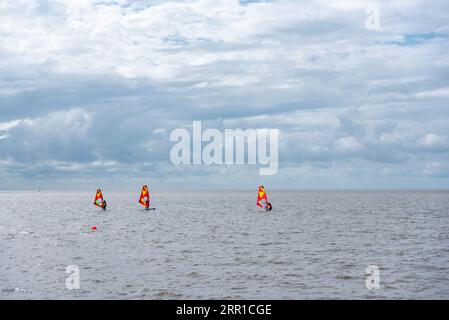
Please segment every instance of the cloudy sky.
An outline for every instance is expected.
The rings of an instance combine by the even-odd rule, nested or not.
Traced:
[[[89,190],[98,186],[113,189],[132,189],[144,182],[159,190],[252,188],[260,182],[273,189],[360,188],[449,188],[449,3],[445,1],[426,1],[402,0],[379,2],[345,0],[327,1],[259,1],[215,0],[184,1],[70,0],[0,0],[0,190],[37,189],[58,189]],[[192,120],[201,120],[206,128],[276,128],[280,129],[279,170],[275,176],[261,177],[257,166],[174,166],[170,161],[170,132],[176,128],[192,126]],[[377,9],[379,14],[379,29],[370,18]]]

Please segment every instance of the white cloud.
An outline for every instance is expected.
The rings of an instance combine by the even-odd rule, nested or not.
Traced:
[[[363,145],[359,142],[353,137],[343,137],[341,138],[340,138],[334,142],[334,148],[338,151],[343,151],[341,152],[350,151],[357,151],[363,149]]]
[[[0,123],[0,131],[7,131],[13,128],[18,126],[20,124],[21,120],[13,120],[8,122]]]
[[[160,133],[164,133],[166,132],[166,128],[157,128],[153,130],[153,133],[157,133],[156,134]]]
[[[433,90],[419,92],[414,95],[419,98],[448,98],[449,96],[449,87],[444,87],[446,88],[440,88]]]
[[[446,144],[446,138],[441,136],[436,135],[431,133],[428,133],[419,139],[419,143],[425,146],[441,146]]]

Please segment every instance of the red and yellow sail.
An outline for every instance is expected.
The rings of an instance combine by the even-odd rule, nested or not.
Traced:
[[[96,193],[95,199],[94,201],[94,205],[95,205],[102,208],[104,207],[104,201],[102,193],[100,189],[98,189]]]
[[[263,186],[259,186],[257,202],[256,204],[260,207],[264,208],[265,206],[268,202],[267,193],[266,195],[265,188]],[[263,199],[265,203],[263,205],[261,202]]]
[[[148,208],[150,204],[150,199],[149,190],[147,186],[146,185],[142,187],[142,190],[140,196],[139,203],[141,204],[146,208]]]

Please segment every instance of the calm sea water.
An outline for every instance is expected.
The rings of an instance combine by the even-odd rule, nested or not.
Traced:
[[[275,209],[269,213],[256,209],[256,192],[162,193],[153,195],[156,211],[145,211],[139,208],[136,194],[106,193],[108,211],[104,212],[92,205],[94,193],[0,193],[0,299],[309,299],[410,299],[449,299],[449,192],[383,192],[326,191],[320,192],[270,192],[269,197]],[[365,288],[366,269],[370,264],[380,267],[380,290],[369,290]],[[70,265],[78,265],[80,272],[80,290],[66,290],[66,267]],[[99,227],[97,232],[88,232],[92,225]]]

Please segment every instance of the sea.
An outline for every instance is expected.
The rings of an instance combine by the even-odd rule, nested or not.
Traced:
[[[0,299],[449,299],[449,191],[272,191],[268,194],[274,210],[267,212],[256,207],[257,192],[238,191],[152,193],[152,204],[157,210],[147,212],[138,203],[138,193],[109,193],[103,190],[108,206],[107,212],[93,205],[95,190],[91,193],[69,192],[0,192]]]

